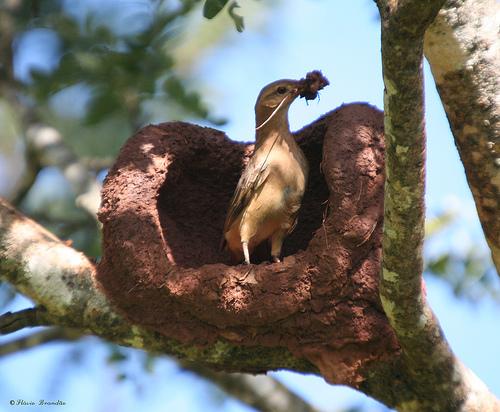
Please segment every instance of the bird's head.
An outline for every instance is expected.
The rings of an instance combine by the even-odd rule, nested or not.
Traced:
[[[274,109],[280,105],[284,100],[288,107],[299,94],[299,81],[285,79],[273,82],[263,88],[258,96],[256,104],[256,108],[261,107],[265,107],[270,109]]]
[[[266,128],[280,128],[284,127],[288,128],[288,110],[291,104],[298,96],[303,97],[307,100],[315,99],[318,95],[318,91],[326,87],[329,83],[328,79],[322,75],[321,71],[315,70],[308,73],[305,78],[298,80],[283,79],[271,83],[263,88],[259,95],[255,106],[256,120],[256,131]]]
[[[267,121],[266,125],[269,124],[273,125],[288,124],[288,109],[293,101],[298,97],[300,92],[299,87],[299,81],[285,79],[273,82],[263,88],[258,96],[255,107],[256,119],[257,128]]]

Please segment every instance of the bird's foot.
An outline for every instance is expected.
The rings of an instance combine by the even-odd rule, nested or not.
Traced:
[[[257,283],[256,279],[255,278],[255,274],[254,265],[248,265],[247,267],[248,269],[243,272],[239,278],[238,276],[238,280],[243,283]]]
[[[275,263],[280,263],[283,261],[277,256],[272,256],[272,261]]]

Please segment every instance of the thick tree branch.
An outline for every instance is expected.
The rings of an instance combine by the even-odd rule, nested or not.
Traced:
[[[315,412],[318,411],[278,381],[268,376],[254,376],[246,374],[231,374],[216,372],[200,365],[187,362],[178,362],[181,367],[194,373],[218,386],[229,395],[260,411],[269,412]],[[58,341],[75,341],[84,335],[77,329],[53,327],[0,344],[0,357],[36,347],[48,343]],[[46,318],[46,310],[38,307],[14,312],[8,312],[0,316],[0,334],[8,334],[22,329],[26,327],[44,326],[49,324]]]
[[[108,306],[103,296],[90,279],[94,268],[81,254],[66,246],[45,230],[16,212],[4,202],[0,200],[0,267],[3,273],[19,290],[38,301],[50,302],[48,309],[34,308],[0,316],[0,333],[9,333],[28,327],[46,325],[50,323],[62,325],[76,325],[116,343],[161,353],[168,353],[186,360],[181,365],[215,383],[230,395],[253,407],[266,411],[315,411],[304,400],[290,392],[285,386],[269,377],[258,378],[242,375],[219,374],[192,362],[198,361],[218,367],[241,369],[247,359],[249,369],[267,369],[268,361],[292,368],[297,367],[305,371],[313,369],[298,361],[293,361],[293,357],[285,351],[258,349],[256,355],[252,355],[252,349],[234,348],[225,343],[219,342],[212,347],[203,349],[171,341],[166,344],[164,338],[128,324]],[[54,341],[75,340],[82,336],[81,330],[64,327],[53,327],[4,343],[0,345],[0,356],[6,355]],[[262,357],[262,365],[257,367],[257,356]],[[16,234],[23,238],[21,243],[15,238]],[[55,294],[51,294],[50,289],[59,289]],[[31,253],[41,254],[38,258]],[[48,289],[47,294],[42,289]]]
[[[0,357],[12,354],[18,352],[37,347],[50,342],[61,341],[72,341],[80,339],[83,335],[80,331],[74,329],[68,328],[53,327],[25,336],[0,344]]]
[[[407,1],[378,1],[382,18],[382,50],[385,91],[384,100],[384,121],[386,141],[386,175],[382,277],[380,283],[380,294],[384,309],[403,349],[403,355],[408,372],[421,394],[419,398],[399,404],[397,409],[409,411],[485,410],[491,398],[481,407],[476,406],[474,392],[470,383],[475,381],[471,374],[454,356],[431,309],[427,303],[421,289],[423,268],[422,251],[424,235],[424,213],[425,139],[422,60],[423,56],[423,34],[438,12],[445,0]]]
[[[500,276],[500,83],[500,51],[499,38],[500,16],[500,3],[495,0],[448,0],[426,32],[424,50],[431,67],[438,91],[444,106],[477,208],[484,232],[492,253],[493,260]]]
[[[246,374],[230,374],[217,372],[202,366],[188,362],[179,362],[179,366],[186,370],[190,371],[216,385],[227,394],[260,411],[267,412],[317,412],[317,410],[291,391],[284,385],[273,378],[266,376],[253,376]],[[59,327],[52,327],[0,344],[0,357],[30,349],[52,342],[64,341],[68,342],[77,340],[84,336],[78,329]],[[0,317],[0,334],[12,333],[25,327],[46,325],[45,315],[46,311],[39,308],[31,308],[13,313],[8,312]]]
[[[69,247],[39,225],[19,213],[6,202],[0,199],[0,279],[8,281],[20,292],[32,299],[47,310],[47,321],[54,325],[65,327],[72,327],[121,345],[143,349],[155,353],[168,354],[188,361],[211,365],[215,368],[227,370],[256,372],[284,368],[305,372],[316,372],[314,366],[302,359],[298,359],[282,348],[261,348],[244,347],[221,341],[202,347],[192,344],[185,344],[173,339],[168,339],[155,332],[151,332],[130,324],[112,308],[104,295],[94,282],[95,266],[82,254]]]
[[[391,8],[389,14],[383,7],[382,37],[383,74],[385,87],[384,102],[384,123],[386,142],[386,174],[383,253],[384,257],[384,275],[382,281],[382,295],[383,301],[402,299],[406,301],[397,311],[407,308],[416,308],[405,316],[393,315],[388,305],[383,306],[397,332],[401,322],[401,328],[409,330],[416,324],[423,310],[421,300],[422,249],[424,234],[424,180],[425,148],[422,61],[423,34],[426,26],[439,9],[442,1],[402,2],[406,6],[400,10],[395,2],[386,2]],[[393,273],[393,281],[388,273]]]

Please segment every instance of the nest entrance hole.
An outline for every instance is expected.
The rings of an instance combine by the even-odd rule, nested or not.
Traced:
[[[220,263],[233,264],[228,253],[220,249],[224,222],[228,206],[244,166],[246,144],[226,141],[227,145],[202,145],[177,156],[169,167],[167,177],[159,193],[157,207],[165,241],[170,252],[172,262],[181,267],[196,268],[206,264]],[[300,144],[309,162],[310,174],[297,225],[294,231],[286,238],[283,249],[283,256],[285,257],[306,249],[316,230],[321,228],[328,195],[328,190],[320,169],[322,154],[322,139],[314,138],[303,138]],[[257,264],[270,260],[270,248],[266,241],[252,253],[252,262]]]

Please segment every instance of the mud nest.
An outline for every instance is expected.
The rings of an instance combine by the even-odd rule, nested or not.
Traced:
[[[246,265],[228,266],[228,258],[219,248],[227,207],[241,173],[253,150],[253,145],[231,141],[220,131],[179,122],[149,126],[141,130],[126,143],[105,180],[99,217],[103,225],[103,258],[97,272],[97,279],[113,304],[132,322],[155,331],[168,338],[203,346],[222,340],[233,344],[285,348],[299,358],[308,359],[331,382],[356,385],[362,377],[360,370],[369,362],[392,356],[399,348],[380,304],[378,294],[378,274],[380,270],[384,175],[383,115],[380,111],[365,104],[352,104],[337,109],[296,133],[296,137],[309,162],[310,175],[296,229],[284,242],[284,263],[268,263],[269,252],[264,250],[250,274]],[[312,97],[327,81],[319,72],[312,72],[303,81],[308,85],[304,97]]]

